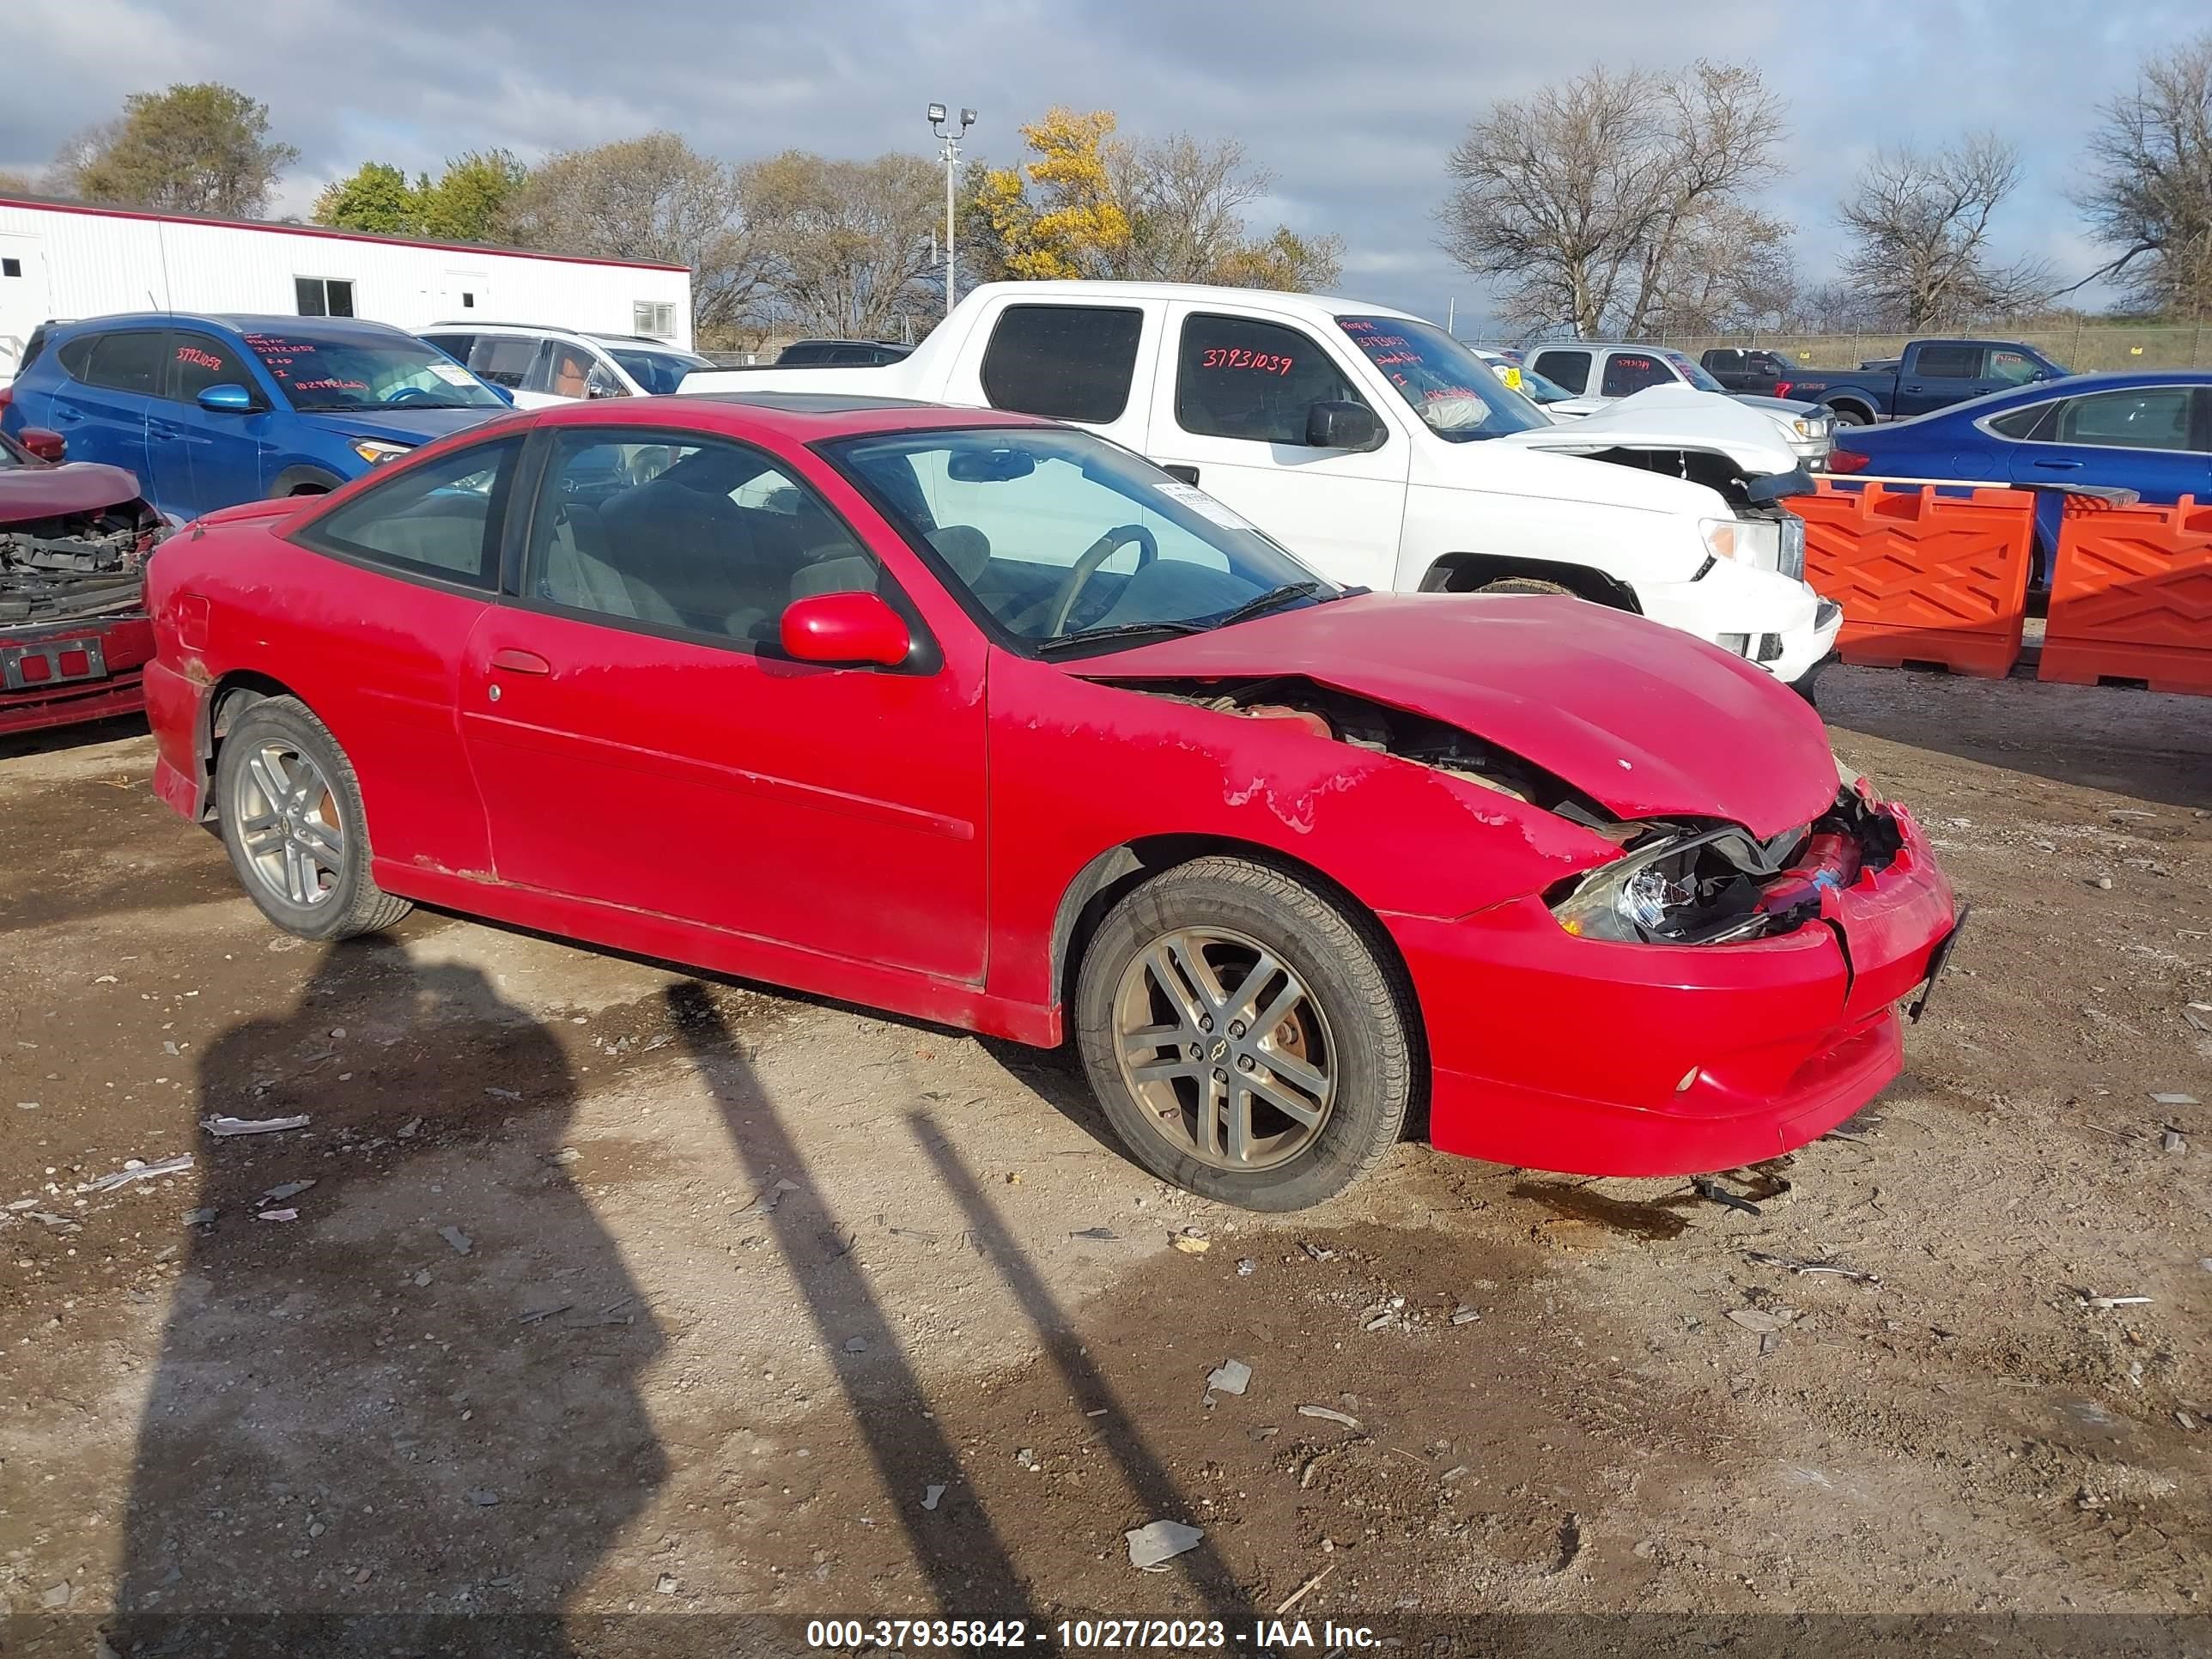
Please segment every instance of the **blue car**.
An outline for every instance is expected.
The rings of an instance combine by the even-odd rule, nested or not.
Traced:
[[[509,402],[444,354],[394,327],[352,319],[144,313],[107,317],[41,328],[0,412],[0,428],[14,437],[27,427],[50,428],[65,436],[70,459],[122,466],[139,478],[143,496],[178,523],[221,507],[265,497],[326,491],[417,446],[508,410]]]
[[[2170,504],[2184,495],[2212,499],[2212,373],[2148,370],[2081,375],[2020,386],[1906,421],[1850,429],[1842,435],[1828,463],[1832,474],[2013,484],[2016,486],[2091,485],[2132,489],[2147,503]],[[2059,527],[2063,496],[2053,489],[2039,502],[2037,583],[2047,586]]]

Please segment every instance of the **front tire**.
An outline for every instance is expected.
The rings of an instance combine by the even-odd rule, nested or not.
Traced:
[[[410,912],[410,902],[383,892],[369,876],[369,847],[358,781],[341,746],[320,720],[295,697],[274,697],[253,703],[234,721],[219,750],[216,769],[217,812],[222,839],[241,884],[261,912],[277,927],[304,939],[334,940],[388,928]]]
[[[1300,1210],[1333,1197],[1375,1166],[1401,1135],[1415,1083],[1411,994],[1376,929],[1284,872],[1240,859],[1212,856],[1173,868],[1127,894],[1107,915],[1084,956],[1076,993],[1077,1042],[1093,1091],[1134,1159],[1154,1175],[1208,1199],[1262,1212]]]

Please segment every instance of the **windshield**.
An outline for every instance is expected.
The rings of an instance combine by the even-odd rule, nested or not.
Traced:
[[[382,407],[504,410],[507,404],[469,372],[432,347],[415,340],[317,337],[305,330],[279,333],[246,332],[245,340],[297,410],[352,410]]]
[[[1278,544],[1221,503],[1114,444],[1085,433],[1042,428],[995,428],[897,433],[852,439],[825,447],[827,453],[864,487],[910,542],[933,549],[950,580],[1007,635],[1046,654],[1101,649],[1229,624],[1247,614],[1340,596]]]
[[[1467,441],[1549,426],[1550,419],[1520,394],[1505,386],[1473,352],[1440,328],[1410,319],[1346,316],[1336,318],[1338,325],[1389,378],[1404,400],[1438,436],[1452,441]]]
[[[622,368],[649,395],[667,395],[678,391],[685,375],[692,370],[715,367],[709,360],[690,354],[608,347],[609,352]]]
[[[1725,392],[1727,389],[1698,362],[1680,352],[1669,349],[1661,353],[1667,362],[1677,369],[1684,380],[1697,389],[1709,392]]]

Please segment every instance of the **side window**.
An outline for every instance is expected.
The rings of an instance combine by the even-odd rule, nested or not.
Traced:
[[[471,334],[435,333],[421,336],[424,340],[464,365],[467,364],[476,337]]]
[[[1142,325],[1142,312],[1131,308],[1024,304],[1010,306],[999,317],[980,367],[984,394],[992,406],[1065,420],[1105,424],[1119,418],[1127,406]]]
[[[1911,372],[1915,375],[1927,379],[1969,380],[1979,378],[1983,353],[1981,348],[1971,345],[1930,345],[1918,349]]]
[[[521,383],[523,389],[571,399],[623,394],[620,383],[601,367],[595,354],[585,345],[558,341],[546,341]]]
[[[512,389],[520,388],[538,352],[538,343],[531,338],[512,336],[488,335],[477,337],[468,356],[462,360],[480,380]]]
[[[1589,377],[1589,353],[1577,350],[1553,350],[1538,353],[1532,366],[1537,374],[1572,392],[1580,396],[1587,392]]]
[[[2047,428],[2059,405],[2051,403],[2044,403],[2010,411],[1988,420],[1988,429],[2002,436],[2016,440],[2025,440],[2037,436],[2048,436],[2047,432],[2039,432],[2039,428]]]
[[[1180,334],[1175,404],[1177,424],[1188,434],[1304,446],[1310,406],[1323,401],[1361,401],[1340,368],[1311,338],[1296,329],[1247,319],[1200,313],[1187,317]]]
[[[519,435],[459,450],[434,463],[412,467],[318,519],[300,537],[306,544],[343,554],[404,574],[426,576],[489,592],[497,587],[500,539],[506,502],[522,439]]]
[[[84,336],[72,339],[57,349],[56,357],[62,368],[71,379],[82,383],[88,382],[90,357],[100,336]],[[27,361],[19,364],[19,371],[27,365]]]
[[[2056,441],[2068,444],[2172,451],[2188,451],[2191,391],[2188,387],[2172,386],[2111,392],[2069,398],[2060,405],[2055,432]]]
[[[562,609],[750,645],[774,641],[783,609],[793,599],[820,592],[873,589],[879,568],[841,518],[769,455],[744,446],[691,434],[587,428],[562,431],[533,517],[526,591],[538,601]]]
[[[178,402],[192,403],[204,389],[222,384],[239,386],[259,397],[252,372],[240,360],[240,354],[223,342],[203,334],[179,332],[168,336],[169,378],[166,396]]]
[[[159,330],[108,334],[100,337],[92,354],[88,373],[83,377],[88,384],[106,389],[144,395],[155,395],[159,390],[167,335]]]
[[[2023,385],[2032,380],[2039,371],[2039,365],[2024,353],[2017,350],[1993,349],[1989,352],[1989,363],[1984,378],[1997,380],[2009,386]]]
[[[1670,367],[1651,353],[1615,352],[1607,356],[1601,386],[1601,396],[1624,397],[1650,387],[1674,383],[1678,377]]]

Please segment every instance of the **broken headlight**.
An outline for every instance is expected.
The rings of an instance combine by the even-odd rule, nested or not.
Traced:
[[[1726,828],[1695,834],[1661,831],[1612,864],[1589,873],[1551,904],[1554,915],[1565,931],[1579,937],[1621,942],[1692,944],[1712,943],[1765,931],[1773,918],[1760,909],[1761,884],[1780,871],[1805,835],[1801,830],[1762,844],[1740,828]]]

